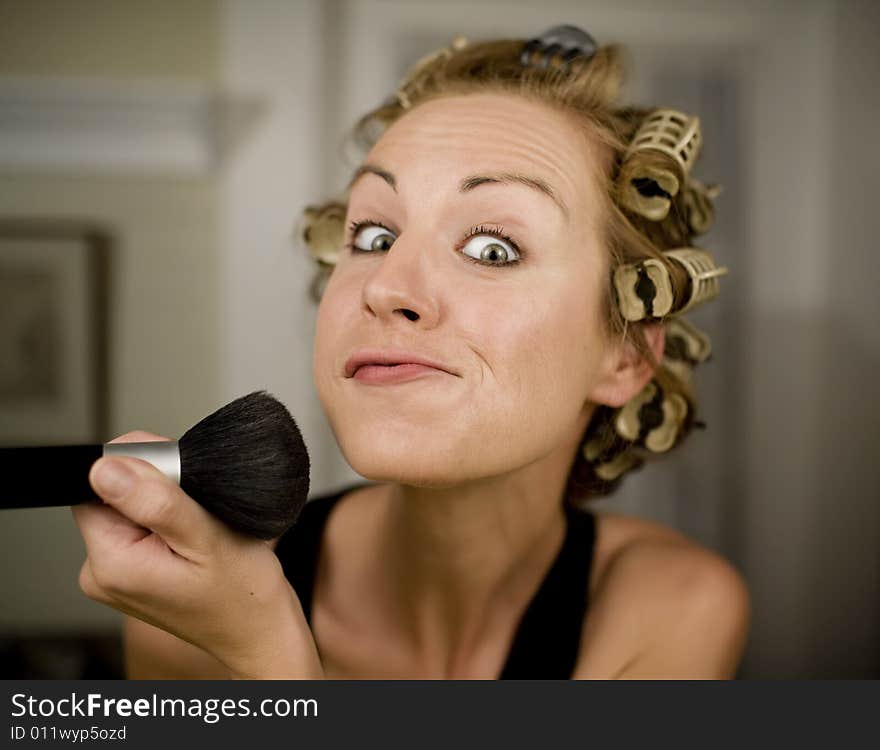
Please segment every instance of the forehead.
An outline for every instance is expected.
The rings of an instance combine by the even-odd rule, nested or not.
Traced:
[[[365,161],[378,164],[395,174],[401,184],[436,178],[439,172],[448,170],[456,179],[476,171],[517,171],[547,182],[570,208],[582,205],[595,195],[598,158],[595,145],[575,120],[545,104],[512,94],[480,93],[440,97],[420,104],[391,125],[371,150]]]

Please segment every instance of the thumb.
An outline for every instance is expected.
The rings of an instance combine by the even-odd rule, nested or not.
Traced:
[[[191,559],[210,554],[221,531],[221,524],[176,484],[150,463],[133,457],[103,457],[94,463],[89,474],[89,480],[95,490],[103,500],[133,522],[158,534],[177,553]]]

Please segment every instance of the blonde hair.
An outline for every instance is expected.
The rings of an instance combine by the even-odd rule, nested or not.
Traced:
[[[680,161],[658,150],[630,150],[635,135],[654,110],[623,106],[618,101],[624,76],[623,51],[616,45],[600,47],[590,59],[576,58],[566,66],[525,66],[521,61],[524,40],[496,40],[468,44],[459,38],[449,47],[423,58],[412,68],[391,98],[362,117],[352,131],[356,144],[368,151],[386,129],[412,108],[433,98],[487,91],[515,94],[548,105],[580,121],[603,155],[600,176],[606,203],[604,237],[610,256],[612,271],[604,288],[603,303],[609,334],[625,337],[656,367],[651,391],[640,394],[640,402],[631,404],[628,417],[651,400],[657,405],[659,395],[680,405],[672,438],[662,450],[680,442],[693,427],[696,402],[688,381],[694,360],[656,362],[648,346],[641,323],[628,323],[621,314],[611,277],[615,268],[651,260],[660,262],[667,270],[676,302],[686,297],[691,280],[681,265],[670,261],[663,252],[690,244],[695,231],[689,216],[693,197],[685,188],[669,197],[669,209],[661,220],[651,220],[627,207],[621,192],[641,185],[639,176],[656,169],[673,171],[684,188],[686,181]],[[645,444],[644,436],[623,436],[620,424],[627,416],[626,408],[616,409],[597,404],[570,471],[565,497],[572,502],[611,492],[625,473],[639,466],[651,451]],[[303,237],[322,267],[322,279],[332,270],[332,260],[317,248],[314,234],[328,231],[329,222],[342,233],[346,202],[332,201],[320,206],[307,207]],[[682,347],[671,340],[666,329],[669,353],[680,355]],[[702,194],[703,210],[711,213],[711,199]],[[341,233],[336,248],[342,246]]]

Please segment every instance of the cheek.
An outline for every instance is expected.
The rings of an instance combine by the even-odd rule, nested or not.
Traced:
[[[472,303],[460,329],[469,346],[475,351],[482,372],[468,413],[458,417],[467,419],[473,441],[470,448],[479,452],[479,445],[501,445],[513,463],[525,463],[566,441],[578,430],[587,396],[597,375],[604,348],[599,326],[599,306],[579,291],[571,291],[569,283],[558,286],[556,292],[529,296],[523,295],[510,304]]]
[[[343,363],[337,360],[344,355],[344,332],[350,329],[352,317],[357,311],[352,302],[357,299],[339,283],[341,276],[335,271],[327,282],[316,316],[313,356],[313,376],[319,393],[323,398],[323,390]]]
[[[537,404],[539,410],[550,401],[579,397],[587,392],[590,380],[594,375],[603,347],[597,307],[583,294],[560,289],[558,293],[522,299],[507,316],[495,316],[493,329],[483,333],[501,389],[521,402]],[[487,310],[484,321],[493,317]]]

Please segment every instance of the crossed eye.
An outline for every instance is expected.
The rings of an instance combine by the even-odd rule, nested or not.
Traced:
[[[467,240],[461,249],[463,253],[474,260],[490,264],[500,264],[519,260],[519,253],[511,244],[489,232],[484,233],[476,233]],[[374,225],[366,225],[356,232],[352,242],[353,247],[362,252],[389,250],[397,236],[385,227]]]
[[[389,250],[395,239],[395,235],[385,228],[380,226],[372,225],[367,225],[360,229],[355,235],[353,239],[353,245],[361,251],[384,250]]]

